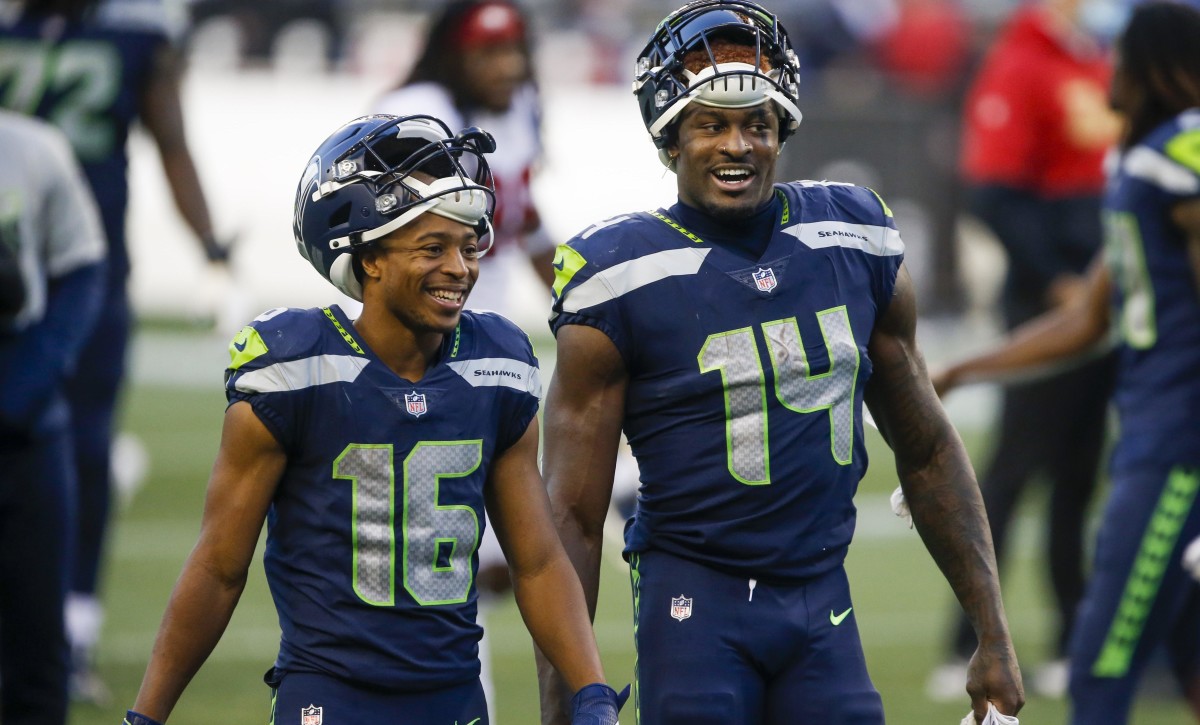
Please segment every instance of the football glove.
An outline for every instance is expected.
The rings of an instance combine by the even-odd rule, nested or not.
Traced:
[[[1200,536],[1190,542],[1183,553],[1182,560],[1182,567],[1195,579],[1200,581]]]
[[[629,685],[619,694],[606,684],[594,683],[581,688],[572,698],[571,721],[572,725],[617,725],[619,712],[629,695]]]
[[[127,710],[124,720],[122,725],[164,725],[162,723],[142,714],[132,710]]]
[[[1018,717],[1005,715],[999,712],[995,707],[995,705],[989,702],[988,712],[980,725],[1019,725]],[[960,725],[975,725],[975,717],[973,712],[969,712],[961,721]]]

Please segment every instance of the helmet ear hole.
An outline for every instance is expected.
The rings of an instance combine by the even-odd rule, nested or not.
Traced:
[[[329,229],[335,229],[341,226],[348,224],[352,206],[351,202],[347,202],[333,209],[328,220],[328,225]]]

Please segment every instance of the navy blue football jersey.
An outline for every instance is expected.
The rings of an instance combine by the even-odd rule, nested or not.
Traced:
[[[1181,201],[1200,197],[1200,110],[1190,110],[1159,127],[1119,157],[1106,194],[1105,215],[1106,260],[1114,283],[1114,321],[1118,324],[1122,342],[1119,373],[1115,395],[1121,429],[1113,463],[1119,468],[1133,467],[1143,462],[1169,460],[1200,462],[1200,326],[1200,296],[1183,231],[1170,220],[1170,208]]]
[[[0,22],[0,104],[17,112],[42,117],[64,130],[83,167],[100,208],[109,245],[108,269],[111,278],[125,278],[129,268],[125,239],[125,219],[128,196],[126,142],[130,128],[139,115],[139,99],[150,75],[155,55],[168,41],[166,15],[161,0],[101,0],[83,21],[66,24],[58,20],[35,20],[19,18],[9,23]]]
[[[537,363],[527,336],[507,320],[492,313],[465,312],[456,331],[447,337],[438,362],[418,382],[402,379],[381,362],[358,336],[348,318],[336,307],[303,310],[282,308],[263,313],[232,342],[226,389],[229,402],[247,401],[287,452],[288,464],[269,511],[264,566],[283,632],[276,667],[282,670],[319,672],[368,685],[407,691],[449,686],[478,676],[475,573],[477,547],[484,528],[484,487],[494,458],[521,437],[537,413],[540,386]]]
[[[591,325],[607,335],[622,355],[629,374],[624,430],[640,468],[641,482],[637,509],[626,530],[627,553],[655,548],[732,573],[783,580],[811,577],[842,563],[855,526],[854,494],[867,465],[861,413],[864,386],[872,371],[866,348],[875,323],[889,303],[904,249],[889,208],[868,188],[820,182],[777,184],[767,246],[712,243],[701,229],[686,227],[680,217],[703,218],[683,207],[611,218],[586,230],[558,249],[552,330],[570,324]]]

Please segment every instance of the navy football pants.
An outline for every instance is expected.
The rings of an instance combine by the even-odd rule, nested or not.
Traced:
[[[0,721],[7,725],[60,725],[66,722],[67,704],[68,651],[63,614],[73,529],[73,474],[69,439],[65,430],[45,437],[19,442],[6,439],[0,443]]]
[[[406,693],[358,687],[333,677],[307,672],[286,673],[280,677],[277,670],[271,669],[265,679],[273,688],[271,725],[296,725],[358,723],[385,723],[389,725],[427,725],[432,724],[489,725],[485,693],[478,678],[462,684],[438,690]]]
[[[126,366],[126,354],[131,326],[131,315],[124,285],[108,281],[119,288],[109,290],[95,328],[80,354],[74,375],[66,382],[65,390],[72,413],[73,438],[78,495],[78,530],[70,591],[93,595],[97,589],[110,508],[111,490],[111,454],[116,408]]]
[[[1138,681],[1156,647],[1165,644],[1177,678],[1183,683],[1200,674],[1200,587],[1181,566],[1182,551],[1200,532],[1200,506],[1196,506],[1200,485],[1200,466],[1178,467],[1163,465],[1136,472],[1115,473],[1097,542],[1094,568],[1078,615],[1071,642],[1071,667],[1070,690],[1073,725],[1118,724],[1127,722]]]
[[[840,567],[801,584],[782,585],[757,582],[752,589],[749,579],[727,575],[659,551],[630,555],[637,656],[634,703],[639,725],[879,725],[884,722],[881,699],[867,672],[844,569]]]

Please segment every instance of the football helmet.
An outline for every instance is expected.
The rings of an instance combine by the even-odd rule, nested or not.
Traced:
[[[633,91],[637,97],[644,123],[659,151],[660,160],[670,167],[665,147],[669,142],[668,128],[687,104],[693,102],[720,108],[749,108],[770,99],[777,104],[781,121],[780,136],[781,143],[796,129],[802,117],[798,107],[799,63],[785,30],[774,15],[757,4],[744,0],[696,0],[671,13],[659,24],[649,42],[638,55]],[[718,38],[729,39],[756,49],[756,65],[737,62],[716,63],[710,42]],[[707,50],[711,61],[708,67],[697,73],[685,69],[683,60],[688,51]],[[761,71],[764,58],[771,70]]]
[[[453,136],[443,122],[429,115],[398,116],[382,114],[357,118],[332,133],[314,152],[300,180],[294,204],[294,236],[300,254],[327,280],[349,297],[362,301],[362,288],[354,270],[353,255],[371,247],[378,240],[429,211],[475,228],[480,257],[491,247],[495,188],[484,154],[495,151],[495,140],[486,132],[472,126]]]

